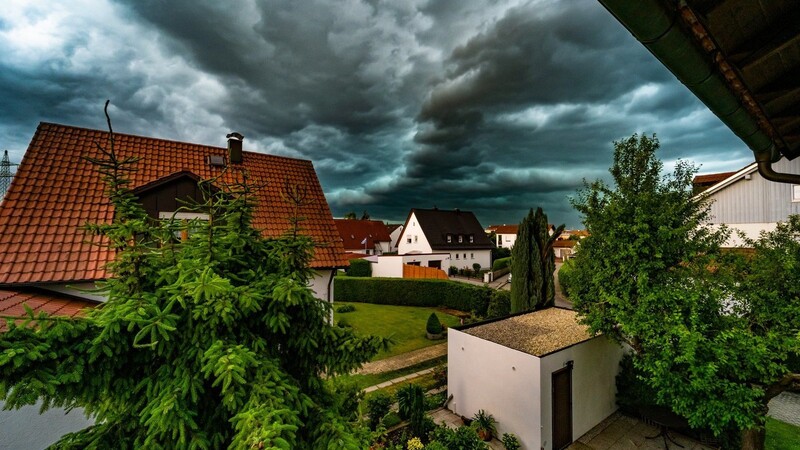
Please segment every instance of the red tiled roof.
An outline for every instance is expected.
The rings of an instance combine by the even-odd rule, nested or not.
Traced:
[[[20,291],[4,290],[0,289],[0,315],[5,316],[14,316],[25,317],[26,313],[23,304],[27,304],[35,313],[42,311],[46,312],[53,316],[59,316],[74,317],[82,313],[83,309],[97,306],[97,303],[60,296],[58,294],[44,293],[32,291]],[[6,319],[0,320],[0,332],[7,330]]]
[[[100,157],[95,141],[105,145],[108,137],[107,132],[41,122],[0,208],[0,284],[56,282],[103,279],[108,276],[103,266],[114,258],[113,251],[92,243],[99,243],[102,238],[89,236],[82,228],[85,223],[109,223],[113,216],[113,209],[104,193],[105,188],[98,170],[85,157]],[[281,193],[286,184],[306,187],[307,195],[297,215],[305,218],[300,227],[318,243],[312,263],[313,268],[347,266],[347,262],[327,203],[311,162],[259,153],[243,152],[244,163],[230,165],[235,169],[226,171],[219,183],[233,183],[242,175],[236,168],[245,169],[252,183],[265,186],[256,194],[258,203],[254,212],[254,225],[268,237],[279,236],[289,228],[293,209]],[[132,190],[179,172],[189,172],[204,179],[220,176],[223,168],[210,166],[205,160],[211,155],[227,156],[227,149],[222,148],[114,133],[118,157],[138,156],[137,171],[130,173]]]
[[[345,253],[345,256],[348,260],[365,258],[370,256],[372,256],[367,254],[361,253]]]
[[[376,242],[390,242],[391,240],[388,228],[382,221],[373,220],[334,219],[337,228],[345,249],[363,249],[366,245],[361,242],[366,238],[367,239],[366,248],[373,249]]]
[[[573,240],[557,240],[553,242],[553,247],[556,248],[571,248],[578,244],[579,241]]]
[[[518,231],[518,225],[498,225],[500,226],[496,226],[494,230],[496,234],[514,234],[516,235]]]
[[[718,173],[702,175],[698,175],[694,177],[693,182],[694,185],[705,186],[709,186],[717,183],[731,176],[737,172],[724,172],[722,173]]]

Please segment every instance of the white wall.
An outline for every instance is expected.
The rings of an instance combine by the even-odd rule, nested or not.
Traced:
[[[467,334],[453,329],[448,329],[448,395],[454,395],[448,406],[454,413],[471,418],[480,408],[493,415],[498,422],[497,426],[498,434],[513,433],[519,438],[524,450],[539,450],[541,444],[539,436],[540,422],[539,359],[535,357]]]
[[[403,256],[390,255],[386,256],[377,256],[377,262],[372,264],[372,276],[376,277],[403,278]]]
[[[40,450],[54,443],[64,434],[81,430],[93,424],[95,420],[86,418],[82,409],[78,408],[74,409],[68,413],[63,408],[53,408],[40,415],[39,410],[41,404],[26,406],[18,410],[0,410],[0,449],[29,450]],[[5,404],[0,401],[0,409]]]
[[[450,252],[450,258],[449,265],[445,267],[443,262],[442,269],[446,271],[450,266],[454,266],[458,268],[467,268],[472,269],[473,263],[479,263],[481,267],[487,269],[491,268],[491,250],[460,250]],[[463,258],[466,253],[466,260]],[[458,259],[455,258],[458,253]]]
[[[614,412],[617,408],[615,378],[619,369],[619,363],[623,355],[623,349],[602,335],[590,340],[541,358],[541,433],[542,441],[541,448],[545,450],[552,449],[552,373],[564,367],[567,361],[573,361],[572,387],[573,440],[577,439]]]
[[[330,282],[333,270],[331,269],[316,269],[314,275],[310,281],[309,279],[309,286],[313,291],[316,298],[326,301],[333,302],[333,282]]]
[[[423,232],[422,228],[416,218],[415,214],[412,213],[407,222],[407,226],[403,231],[398,242],[398,253],[402,255],[413,252],[420,253],[432,253],[432,249]],[[411,239],[411,243],[407,243],[409,238]]]
[[[398,242],[403,230],[403,225],[399,226],[395,230],[390,233],[391,241],[390,251],[395,252],[393,251],[397,251],[398,247]]]
[[[498,239],[497,242],[498,247],[511,248],[514,244],[516,240],[517,234],[497,234]]]
[[[447,270],[451,264],[451,255],[448,253],[431,253],[429,254],[414,254],[402,255],[404,264],[416,263],[419,262],[421,266],[430,267],[430,261],[441,261],[441,269],[447,272]]]
[[[745,241],[738,235],[738,231],[742,232],[748,238],[756,240],[758,239],[762,231],[770,232],[775,230],[777,225],[776,221],[771,223],[737,223],[725,224],[730,228],[732,233],[723,245],[725,247],[742,247],[746,246]],[[710,225],[711,229],[719,228],[720,225]]]

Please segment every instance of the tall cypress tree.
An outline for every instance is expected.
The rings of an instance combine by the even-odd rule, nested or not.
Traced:
[[[551,236],[547,218],[540,207],[534,212],[532,208],[519,227],[516,241],[512,250],[512,294],[511,309],[512,313],[544,308],[554,304],[554,278],[555,264],[553,248],[553,244],[561,234],[565,226],[561,224]]]

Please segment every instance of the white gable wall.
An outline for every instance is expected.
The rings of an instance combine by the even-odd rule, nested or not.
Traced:
[[[454,413],[470,418],[481,409],[494,416],[498,423],[497,427],[498,435],[508,432],[517,435],[524,449],[539,449],[541,445],[539,429],[541,417],[539,382],[540,367],[538,358],[467,334],[458,330],[448,329],[448,396],[453,396],[448,406]]]
[[[516,240],[517,236],[516,234],[497,234],[497,247],[512,248]]]
[[[412,213],[402,233],[398,242],[398,254],[402,255],[414,252],[415,253],[432,253],[432,249],[414,213]]]
[[[390,249],[391,252],[397,251],[398,247],[399,239],[401,236],[404,227],[401,225],[391,232],[390,235],[391,240]]]
[[[573,442],[614,412],[617,408],[616,401],[616,377],[623,354],[622,348],[603,336],[595,338],[545,356],[540,360],[541,400],[541,447],[534,447],[546,450],[552,449],[552,373],[564,368],[568,361],[573,361],[572,380],[572,404]]]

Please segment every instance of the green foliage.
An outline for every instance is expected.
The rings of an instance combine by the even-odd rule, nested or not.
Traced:
[[[493,272],[494,271],[498,271],[506,268],[510,266],[512,258],[510,256],[508,257],[502,258],[494,260],[492,267]]]
[[[334,291],[335,301],[355,302],[407,306],[419,306],[436,307],[443,306],[462,311],[474,311],[480,315],[485,315],[491,294],[493,290],[487,287],[445,280],[410,279],[394,278],[372,278],[338,277],[334,279],[335,287]]]
[[[514,280],[511,291],[511,312],[515,313],[543,308],[554,305],[555,295],[553,274],[555,270],[555,258],[553,248],[553,244],[564,229],[564,225],[560,225],[551,236],[547,218],[542,209],[538,207],[535,212],[531,209],[518,228],[517,238],[512,251],[513,264],[511,272]]]
[[[504,247],[494,247],[492,250],[492,260],[495,261],[498,259],[506,258],[511,256],[511,249]],[[496,238],[491,240],[496,243]]]
[[[401,418],[408,420],[411,431],[414,436],[424,436],[428,433],[430,426],[429,420],[426,420],[425,396],[423,388],[417,384],[411,383],[401,387],[397,392],[396,396],[398,404],[398,412]]]
[[[432,434],[433,438],[431,444],[434,442],[443,446],[449,450],[488,450],[487,444],[480,439],[475,429],[466,426],[462,426],[454,430],[443,426],[435,428]]]
[[[794,426],[771,418],[767,418],[766,425],[766,443],[765,448],[768,450],[787,450],[791,449],[796,450],[800,449],[800,427]]]
[[[476,275],[477,276],[481,269],[481,265],[478,263],[473,263],[472,268],[473,266],[473,270]]]
[[[356,307],[354,305],[350,304],[346,304],[340,306],[336,308],[336,312],[342,314],[356,311]]]
[[[482,430],[492,435],[496,434],[496,421],[493,416],[481,408],[472,418],[471,426],[480,432]]]
[[[566,298],[570,298],[570,290],[576,285],[575,264],[574,259],[566,259],[558,270],[558,280],[563,294]]]
[[[630,354],[626,354],[620,363],[620,370],[616,377],[617,397],[617,403],[624,412],[631,414],[638,414],[639,407],[657,405],[652,395],[652,391],[645,381],[645,374],[634,366],[634,357]]]
[[[64,436],[55,448],[317,448],[364,448],[364,439],[347,420],[349,406],[322,380],[322,374],[349,373],[381,348],[383,339],[357,336],[328,324],[330,305],[315,298],[307,286],[312,243],[298,233],[299,218],[287,238],[266,241],[251,225],[255,192],[244,174],[235,175],[243,182],[235,185],[200,183],[207,200],[189,209],[207,214],[211,220],[190,222],[192,233],[185,242],[176,242],[173,233],[179,223],[156,223],[147,217],[122,176],[136,160],[117,158],[112,134],[102,159],[93,160],[101,169],[115,213],[112,223],[90,225],[89,231],[104,236],[118,257],[108,266],[113,276],[102,287],[109,301],[80,319],[57,320],[44,316],[31,317],[19,327],[12,324],[0,337],[0,395],[10,409],[43,400],[44,407],[82,407],[97,420],[93,427]],[[286,196],[301,201],[289,191]]]
[[[709,427],[716,435],[731,429],[759,431],[763,424],[768,399],[800,380],[792,376],[786,361],[800,350],[796,323],[800,323],[800,273],[795,269],[800,266],[800,220],[794,219],[754,243],[755,253],[748,262],[735,253],[719,251],[727,232],[707,228],[708,203],[692,200],[692,180],[696,170],[688,163],[678,162],[672,174],[661,176],[662,164],[655,156],[658,139],[635,136],[615,143],[612,187],[599,180],[587,185],[572,202],[583,216],[590,236],[582,240],[575,262],[574,282],[569,287],[570,298],[593,332],[600,332],[617,341],[629,344],[634,351],[633,364],[646,382],[655,401],[686,417],[693,428]]]
[[[522,447],[518,439],[514,434],[508,433],[504,433],[501,440],[506,450],[518,450]]]
[[[364,259],[353,259],[349,261],[350,264],[346,271],[346,275],[354,277],[371,277],[372,273],[372,268],[370,262]]]
[[[427,321],[426,325],[426,329],[427,333],[434,335],[442,333],[444,329],[441,323],[435,313],[431,313]]]
[[[498,289],[493,291],[492,293],[489,305],[487,309],[486,318],[488,319],[504,317],[510,314],[511,302],[511,292],[507,290],[502,290]]]
[[[369,417],[369,425],[371,429],[375,429],[389,411],[394,401],[392,397],[382,392],[378,391],[367,398],[365,403],[366,405],[366,412]]]

